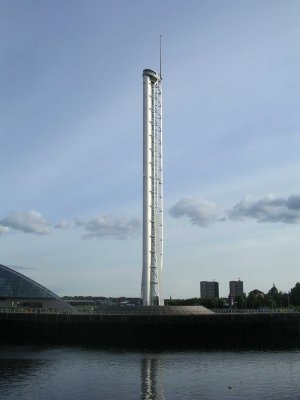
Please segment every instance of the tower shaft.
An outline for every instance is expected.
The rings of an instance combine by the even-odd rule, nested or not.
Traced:
[[[143,263],[141,296],[143,305],[163,305],[163,298],[161,294],[161,277],[163,250],[163,183],[162,174],[163,170],[162,143],[162,91],[161,76],[152,70],[147,69],[143,71]]]

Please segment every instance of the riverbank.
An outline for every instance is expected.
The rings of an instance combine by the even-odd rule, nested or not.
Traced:
[[[132,313],[126,314],[125,309],[122,314],[115,314],[95,313],[91,314],[25,313],[0,313],[0,338],[2,343],[25,344],[89,344],[103,346],[111,345],[130,346],[149,346],[185,348],[217,348],[221,349],[240,348],[287,348],[300,346],[300,313],[226,314],[206,314],[140,315]]]

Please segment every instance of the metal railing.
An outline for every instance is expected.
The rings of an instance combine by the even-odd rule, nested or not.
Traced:
[[[293,313],[300,312],[296,310],[291,308],[277,308],[271,309],[273,308],[253,309],[237,309],[227,308],[229,309],[223,308],[219,308],[221,309],[213,309],[211,310],[215,313],[224,314],[257,314],[268,313],[266,314],[275,313]]]
[[[25,308],[19,307],[21,308],[0,308],[0,313],[5,313],[9,314],[14,313],[35,314],[70,314],[70,311],[64,310],[59,310],[45,309]]]

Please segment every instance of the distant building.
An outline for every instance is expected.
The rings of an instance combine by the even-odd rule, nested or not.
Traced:
[[[211,282],[207,281],[201,281],[200,284],[200,297],[203,299],[208,299],[219,298],[219,283],[214,281]]]
[[[244,295],[243,282],[244,281],[239,280],[237,281],[230,281],[229,284],[229,296],[232,298],[234,298],[238,296],[242,296]]]

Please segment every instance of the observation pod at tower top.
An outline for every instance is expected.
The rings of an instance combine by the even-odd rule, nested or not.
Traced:
[[[152,83],[154,83],[158,80],[159,76],[156,71],[149,69],[144,69],[143,72],[143,76],[149,76]]]

